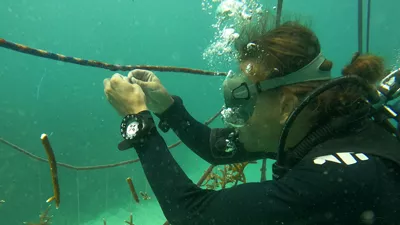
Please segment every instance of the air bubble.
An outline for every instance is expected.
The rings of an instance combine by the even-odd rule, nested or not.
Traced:
[[[236,40],[240,38],[240,32],[242,28],[263,13],[263,6],[255,0],[203,0],[202,7],[205,10],[209,10],[212,8],[216,8],[215,13],[217,22],[211,26],[216,30],[214,35],[214,39],[203,53],[203,59],[208,61],[209,66],[214,69],[219,69],[216,67],[220,65],[227,66],[231,66],[231,64],[236,63],[238,53],[234,45]]]
[[[253,69],[253,66],[250,62],[246,67],[245,71],[247,74],[251,74],[251,73]]]
[[[257,45],[256,44],[251,42],[252,43],[248,43],[246,46],[247,49],[250,50],[256,48]]]
[[[373,224],[375,219],[375,215],[373,211],[364,211],[361,215],[361,220],[366,224]]]

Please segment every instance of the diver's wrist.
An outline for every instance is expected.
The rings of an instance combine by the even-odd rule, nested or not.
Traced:
[[[164,103],[162,108],[161,106],[159,111],[158,109],[158,112],[153,112],[157,114],[162,114],[166,111],[173,105],[174,101],[174,100],[170,95],[169,97]]]
[[[146,105],[144,104],[134,107],[128,108],[125,113],[125,117],[126,115],[135,114],[139,114],[140,112],[147,111],[148,109]]]

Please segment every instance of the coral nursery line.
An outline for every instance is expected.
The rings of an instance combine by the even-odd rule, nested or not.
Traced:
[[[66,56],[62,54],[49,52],[44,50],[34,48],[21,44],[16,43],[0,38],[0,47],[39,57],[80,65],[105,69],[113,71],[130,71],[136,69],[140,69],[156,71],[165,72],[174,72],[196,74],[200,75],[217,76],[225,76],[228,74],[225,72],[220,72],[208,71],[197,69],[169,66],[138,65],[125,65],[111,64],[94,60],[88,60],[75,57]]]
[[[109,168],[121,166],[134,163],[139,162],[139,159],[134,159],[132,160],[123,161],[116,163],[103,165],[87,166],[74,166],[66,163],[58,162],[57,161],[57,166],[64,167],[69,169],[78,170],[93,170]],[[24,154],[27,156],[42,162],[48,162],[48,159],[43,158],[32,153],[13,143],[12,143],[1,137],[0,138],[0,142],[10,147],[15,150]],[[218,111],[217,113],[205,122],[206,125],[210,124],[213,121],[218,117],[221,111]],[[168,146],[169,150],[178,146],[183,142],[179,141],[175,143]]]

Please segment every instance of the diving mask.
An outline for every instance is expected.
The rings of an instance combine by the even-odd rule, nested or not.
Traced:
[[[225,104],[221,114],[225,124],[235,127],[243,127],[245,124],[253,114],[257,99],[258,94],[264,91],[287,85],[311,81],[331,80],[331,71],[321,71],[319,68],[326,58],[320,53],[313,61],[301,69],[285,76],[269,79],[255,83],[249,80],[247,76],[243,74],[236,74],[229,72],[223,83],[223,89]]]

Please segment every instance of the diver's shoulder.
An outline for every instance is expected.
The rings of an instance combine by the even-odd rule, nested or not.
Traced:
[[[335,161],[334,157],[339,162],[350,165],[359,161],[368,161],[368,163],[372,163],[371,158],[380,158],[392,161],[400,165],[400,142],[392,135],[377,124],[371,124],[368,128],[358,133],[348,135],[344,135],[340,137],[333,138],[317,146],[315,146],[305,158],[307,158],[318,162],[325,158],[330,158]]]

